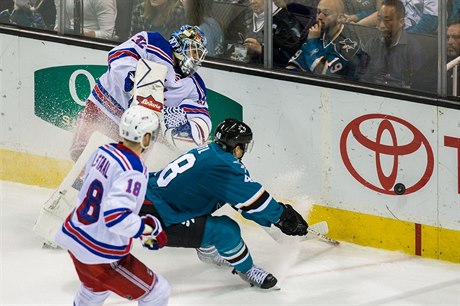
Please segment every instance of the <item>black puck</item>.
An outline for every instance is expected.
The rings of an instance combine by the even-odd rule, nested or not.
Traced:
[[[401,183],[397,183],[396,185],[395,183],[394,190],[395,194],[399,195],[403,195],[405,193],[406,189],[405,185]]]

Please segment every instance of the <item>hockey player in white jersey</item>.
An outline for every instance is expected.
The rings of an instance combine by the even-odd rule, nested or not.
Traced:
[[[207,53],[205,36],[197,26],[184,25],[179,30],[174,32],[168,41],[156,32],[140,32],[110,51],[108,55],[108,70],[99,78],[86,102],[86,107],[79,116],[72,146],[70,151],[73,160],[77,159],[85,147],[93,131],[98,130],[113,139],[117,139],[117,125],[123,112],[132,104],[139,104],[157,111],[158,107],[163,109],[167,139],[170,145],[177,147],[179,151],[186,151],[192,146],[204,144],[208,138],[211,128],[211,124],[206,97],[206,85],[196,71],[200,66]],[[166,78],[164,82],[164,107],[154,99],[143,99],[138,102],[133,94],[135,89],[136,66],[141,59],[156,63],[167,67]]]
[[[85,176],[82,187],[78,195],[77,206],[67,218],[55,238],[56,243],[69,252],[81,283],[74,301],[75,306],[102,305],[112,292],[126,298],[137,300],[139,305],[167,305],[170,293],[169,284],[162,276],[152,271],[130,253],[133,238],[141,238],[144,246],[150,249],[157,249],[167,244],[167,238],[158,219],[150,215],[140,217],[138,214],[145,197],[148,173],[145,164],[139,157],[142,151],[148,148],[157,138],[160,125],[158,115],[137,104],[124,112],[119,125],[119,132],[122,142],[102,145],[93,153],[85,168]]]
[[[161,169],[172,159],[191,148],[205,143],[209,135],[211,124],[206,98],[206,88],[203,81],[196,72],[206,55],[206,39],[198,27],[186,25],[173,33],[169,42],[158,33],[152,32],[140,32],[108,53],[108,69],[96,83],[84,109],[79,116],[73,142],[70,149],[72,159],[76,162],[69,173],[41,210],[33,230],[44,239],[44,246],[54,246],[51,241],[63,220],[74,207],[75,198],[81,185],[81,172],[91,152],[101,144],[110,141],[105,139],[119,140],[117,132],[120,116],[125,110],[134,105],[142,105],[159,115],[161,129],[158,144],[147,155],[146,163],[151,171]]]

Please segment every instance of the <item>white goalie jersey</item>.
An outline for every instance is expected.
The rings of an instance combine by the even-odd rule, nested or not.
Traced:
[[[141,58],[167,67],[167,71],[164,86],[164,108],[178,107],[186,113],[186,118],[192,125],[190,136],[197,145],[201,145],[207,140],[211,127],[211,122],[206,97],[206,86],[197,72],[185,78],[175,71],[173,61],[173,51],[168,41],[158,33],[144,31],[137,34],[125,42],[111,50],[108,55],[108,71],[100,77],[95,86],[89,99],[101,108],[105,114],[118,124],[122,114],[133,102],[133,89],[137,63]]]
[[[132,238],[140,237],[144,228],[144,223],[138,215],[146,193],[148,173],[145,165],[134,152],[119,144],[112,143],[99,147],[90,158],[85,168],[85,178],[77,199],[77,205],[57,232],[55,240],[59,246],[70,251],[79,261],[87,264],[108,263],[119,260],[131,252]]]

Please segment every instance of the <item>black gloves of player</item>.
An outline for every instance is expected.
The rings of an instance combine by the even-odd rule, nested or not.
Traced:
[[[279,220],[275,224],[284,234],[294,236],[305,236],[308,232],[308,225],[306,221],[302,217],[291,205],[287,204],[279,203],[285,208]]]

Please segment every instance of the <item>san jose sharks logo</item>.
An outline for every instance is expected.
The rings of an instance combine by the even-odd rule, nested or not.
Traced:
[[[359,51],[359,45],[357,41],[353,41],[352,39],[348,38],[344,38],[344,39],[339,41],[338,44],[338,52],[342,57],[348,61],[352,59],[355,54]]]
[[[341,47],[341,49],[348,53],[351,49],[352,50],[354,51],[358,45],[358,43],[354,41],[353,42],[350,38],[346,38],[345,40],[339,41],[339,43]]]

